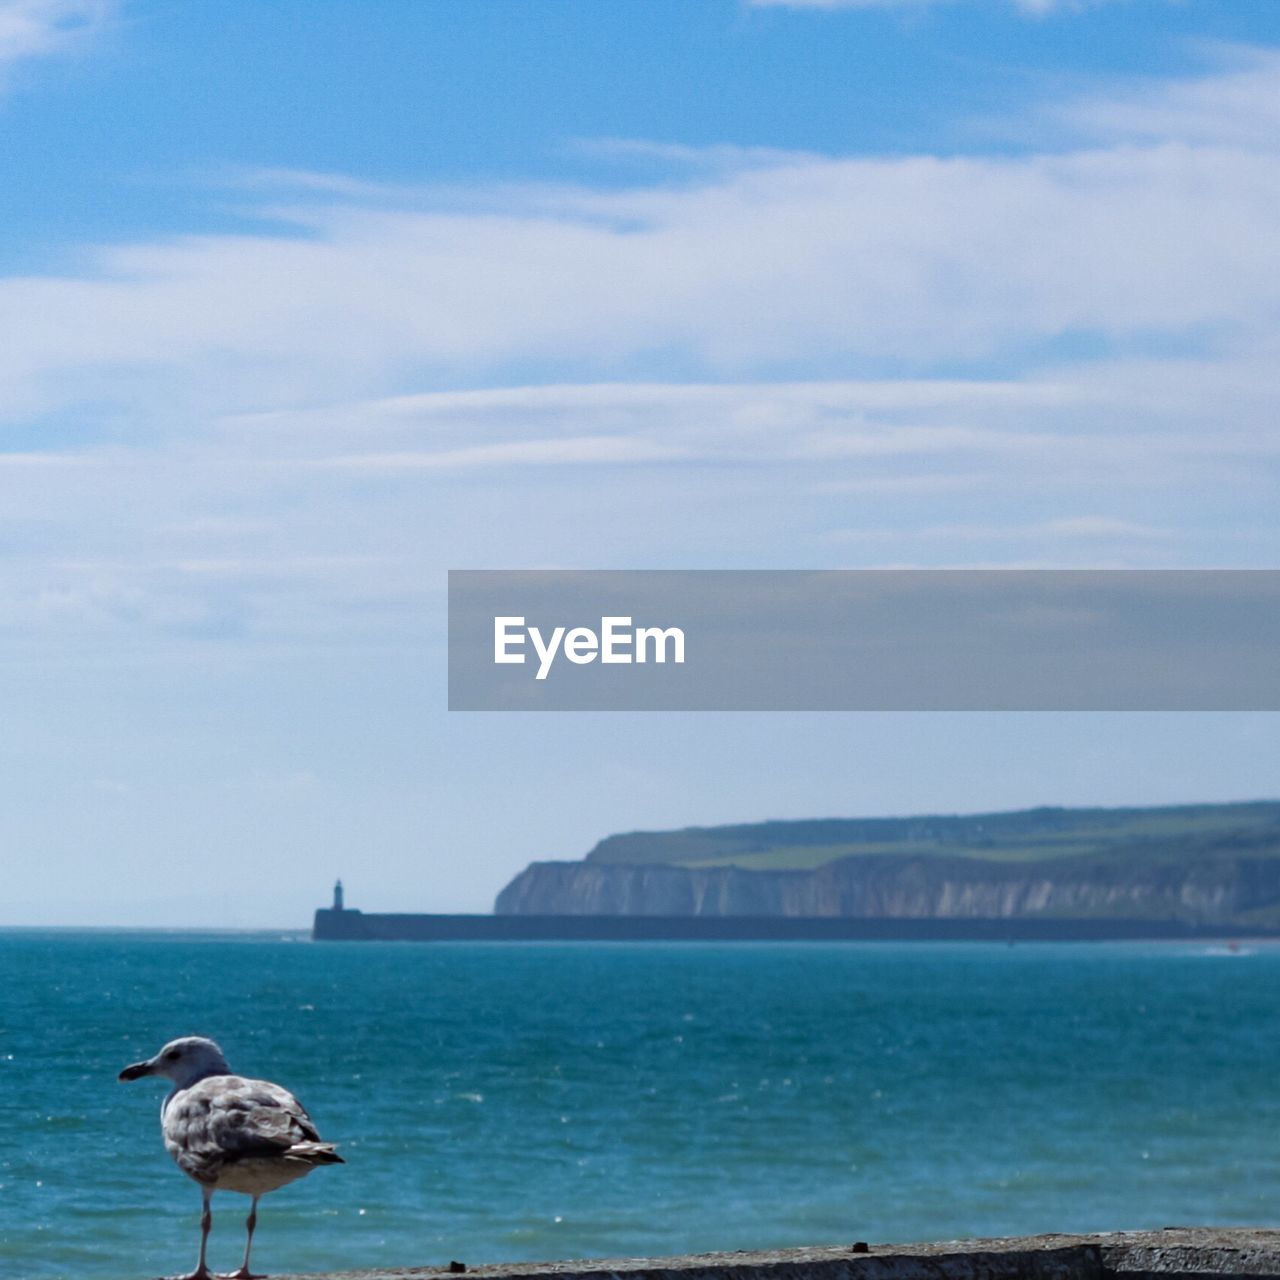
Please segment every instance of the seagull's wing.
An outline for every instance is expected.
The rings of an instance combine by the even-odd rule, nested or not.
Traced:
[[[273,1083],[234,1076],[209,1077],[174,1096],[163,1117],[164,1144],[181,1168],[199,1182],[214,1182],[224,1165],[245,1159],[286,1156],[295,1145],[319,1140],[318,1132],[304,1108],[287,1090]]]

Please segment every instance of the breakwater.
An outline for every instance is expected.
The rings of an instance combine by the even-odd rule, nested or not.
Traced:
[[[1147,1232],[1124,1232],[1085,1236],[1053,1235],[907,1245],[849,1244],[835,1247],[709,1254],[657,1259],[618,1259],[470,1267],[458,1262],[434,1266],[275,1277],[279,1280],[411,1280],[464,1273],[482,1280],[877,1280],[1165,1280],[1179,1276],[1187,1280],[1243,1280],[1280,1275],[1280,1230],[1186,1228]]]
[[[863,941],[985,941],[990,942],[1235,939],[1249,937],[1280,937],[1280,930],[1236,925],[1196,925],[1181,921],[1114,918],[886,918],[754,916],[651,916],[559,914],[516,915],[369,913],[356,909],[321,908],[314,913],[313,938],[318,941],[706,941],[800,942]]]

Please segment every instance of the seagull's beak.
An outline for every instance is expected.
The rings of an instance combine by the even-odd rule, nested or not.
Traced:
[[[118,1074],[118,1081],[130,1081],[153,1074],[154,1060],[147,1060],[127,1066]]]

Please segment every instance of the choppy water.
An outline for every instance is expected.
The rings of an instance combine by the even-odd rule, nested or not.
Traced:
[[[162,1082],[116,1083],[116,1071],[178,1033],[203,1032],[221,1040],[235,1069],[291,1086],[350,1163],[320,1170],[263,1201],[254,1262],[269,1271],[599,1255],[1211,1223],[1280,1224],[1280,948],[1239,955],[1201,945],[412,945],[319,944],[251,938],[0,932],[0,1277],[146,1278],[193,1263],[200,1194],[163,1153],[157,1128]],[[219,1270],[238,1266],[246,1199],[217,1195],[211,1260]]]

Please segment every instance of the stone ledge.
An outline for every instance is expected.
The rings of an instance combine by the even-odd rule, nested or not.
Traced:
[[[1280,1230],[1256,1228],[1173,1228],[1161,1231],[1124,1232],[1082,1236],[1055,1235],[897,1245],[871,1243],[869,1252],[856,1252],[850,1245],[757,1252],[719,1253],[671,1257],[586,1260],[467,1267],[466,1275],[481,1280],[734,1280],[1112,1280],[1143,1280],[1147,1277],[1228,1280],[1280,1276]],[[455,1279],[446,1262],[433,1266],[273,1276],[273,1280],[422,1280],[425,1276]]]

